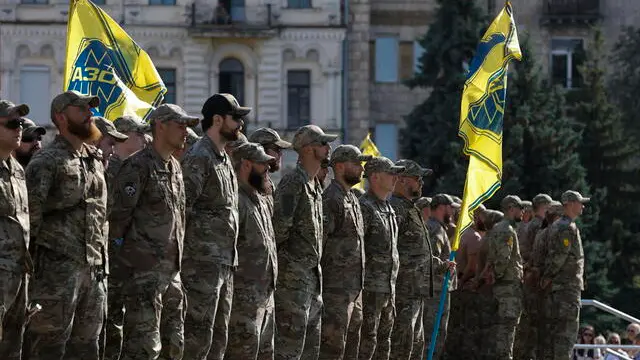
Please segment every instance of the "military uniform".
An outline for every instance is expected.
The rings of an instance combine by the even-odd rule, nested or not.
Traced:
[[[346,346],[359,347],[359,330],[361,323],[356,324],[352,322],[354,311],[361,311],[354,318],[362,319],[361,295],[364,282],[364,273],[365,259],[363,237],[363,221],[359,202],[355,195],[334,179],[323,193],[324,233],[324,238],[322,262],[323,276],[323,291],[324,311],[322,321],[322,341],[320,359],[343,360]],[[363,156],[358,148],[351,145],[340,145],[333,153],[331,160],[331,165],[341,162],[349,162],[368,161],[372,156]],[[358,331],[354,331],[355,336],[350,339],[347,345],[347,335],[350,327],[357,327]]]
[[[20,360],[22,356],[22,348],[27,309],[28,277],[33,267],[29,251],[29,213],[27,192],[24,170],[15,158],[10,156],[5,160],[0,160],[0,341],[0,358],[10,360]],[[3,107],[2,112],[7,110]],[[0,102],[0,106],[5,105]]]
[[[239,228],[237,244],[238,254],[238,266],[234,276],[234,301],[229,322],[229,338],[225,358],[232,359],[274,359],[274,332],[275,328],[274,305],[274,293],[278,271],[275,237],[270,213],[266,199],[258,190],[239,180]],[[261,163],[272,161],[273,157],[267,155],[259,145],[248,144],[235,150],[234,159],[239,158]]]
[[[50,145],[34,155],[26,171],[29,199],[31,234],[35,244],[33,255],[35,268],[30,295],[32,301],[41,305],[43,310],[31,318],[27,333],[29,359],[98,359],[98,342],[106,310],[106,276],[108,264],[106,239],[108,234],[107,209],[107,191],[102,159],[96,147],[84,145],[77,152],[65,138],[58,135]],[[98,98],[76,96],[68,102],[94,104]],[[53,100],[54,104],[61,101],[60,95]]]

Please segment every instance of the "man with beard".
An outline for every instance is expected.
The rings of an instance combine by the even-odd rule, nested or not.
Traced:
[[[501,202],[501,207],[504,214],[504,219],[495,225],[485,236],[485,240],[488,245],[488,249],[486,257],[486,264],[480,277],[486,279],[492,290],[494,299],[497,304],[491,333],[492,337],[489,343],[489,352],[492,359],[513,359],[513,347],[516,329],[522,310],[522,288],[523,272],[522,261],[519,250],[519,243],[515,229],[518,223],[522,220],[523,210],[525,205],[519,197],[512,195],[507,195]]]
[[[117,143],[124,143],[128,138],[128,136],[118,131],[112,122],[100,116],[93,116],[92,120],[101,132],[101,138],[95,143],[96,147],[102,151],[103,160],[103,164],[106,169],[109,169],[109,163],[111,158],[114,154],[114,150]],[[112,178],[116,174],[112,174],[108,177]]]
[[[20,360],[23,341],[24,327],[26,318],[28,291],[28,273],[32,271],[33,265],[28,251],[29,243],[29,213],[27,197],[27,190],[23,168],[10,154],[20,146],[23,118],[20,117],[28,114],[29,110],[27,105],[16,105],[6,100],[0,100],[0,358],[8,360]]]
[[[405,167],[395,166],[392,161],[385,157],[374,157],[365,164],[365,175],[368,180],[369,186],[368,192],[359,199],[361,207],[364,225],[365,269],[364,289],[362,294],[363,310],[363,322],[361,332],[361,340],[359,350],[359,359],[364,360],[378,359],[383,360],[388,360],[390,356],[391,336],[395,318],[395,291],[399,265],[399,257],[397,249],[398,229],[395,213],[388,199],[394,189],[399,174],[404,171]]]
[[[238,253],[238,266],[234,275],[234,297],[229,326],[229,343],[224,357],[230,359],[274,359],[274,332],[275,328],[274,309],[274,292],[276,283],[278,266],[274,231],[266,199],[262,192],[270,163],[275,159],[266,154],[261,145],[254,143],[247,143],[234,150],[233,159],[239,186],[239,228],[237,245]]]
[[[455,263],[448,260],[444,261],[433,255],[429,235],[420,213],[414,202],[422,193],[423,177],[432,174],[432,170],[423,168],[413,160],[401,160],[396,162],[396,166],[404,167],[405,171],[401,173],[390,201],[396,215],[399,229],[398,243],[397,245],[400,263],[396,287],[396,315],[392,335],[391,358],[407,360],[412,359],[422,359],[424,350],[423,311],[425,299],[429,294],[433,294],[433,282],[434,270],[439,274],[446,272],[448,268],[454,269]]]
[[[185,359],[202,360],[207,359],[223,359],[226,347],[228,326],[233,295],[233,270],[238,264],[236,245],[238,229],[238,185],[231,160],[225,149],[228,142],[238,140],[243,124],[243,118],[250,112],[252,108],[241,107],[231,94],[215,94],[206,101],[202,109],[203,119],[201,123],[204,134],[184,155],[181,161],[187,196],[187,221],[186,225],[184,263],[182,273],[189,303],[185,324]]]
[[[42,136],[46,135],[46,130],[44,127],[38,126],[30,119],[22,117],[23,125],[22,137],[20,145],[14,152],[14,155],[17,161],[21,164],[23,168],[26,168],[33,155],[42,148]]]
[[[185,143],[185,147],[175,152],[173,155],[176,159],[181,160],[184,155],[188,149],[194,145],[200,138],[197,134],[191,127],[187,128],[187,137]]]
[[[351,324],[353,311],[361,308],[361,294],[364,282],[364,265],[363,222],[358,199],[350,190],[352,186],[359,183],[364,169],[361,162],[371,160],[371,155],[363,155],[358,148],[352,145],[340,145],[333,152],[330,163],[334,170],[335,176],[323,194],[323,225],[324,239],[322,259],[321,263],[323,272],[323,297],[324,309],[322,319],[322,344],[320,350],[320,359],[341,360],[344,356],[348,329],[355,324]],[[359,347],[359,338],[349,338],[349,347]],[[362,319],[362,314],[356,314],[355,318]],[[358,329],[362,324],[356,324]]]
[[[151,145],[127,158],[124,162],[113,185],[113,210],[110,217],[110,235],[117,259],[122,267],[117,280],[128,280],[122,290],[125,296],[124,340],[121,359],[128,360],[157,359],[182,359],[183,346],[184,306],[180,274],[184,234],[185,191],[180,164],[171,154],[184,146],[187,127],[198,123],[198,118],[187,115],[178,105],[164,104],[154,110],[149,117],[154,139]]]
[[[32,254],[35,262],[31,300],[42,305],[42,310],[31,318],[26,335],[28,358],[32,360],[53,359],[79,359],[96,360],[100,357],[98,343],[106,309],[107,237],[108,228],[107,215],[107,192],[101,155],[98,149],[86,144],[97,140],[101,136],[100,131],[93,122],[91,108],[99,106],[99,97],[86,96],[74,91],[68,91],[55,97],[51,104],[51,117],[60,134],[50,144],[34,155],[26,170],[26,176],[29,193],[31,236],[34,241]]]
[[[431,205],[431,216],[426,225],[428,230],[434,256],[438,257],[442,262],[449,261],[451,251],[451,247],[447,231],[447,227],[451,222],[454,207],[458,208],[459,206],[448,194],[437,194],[432,198]],[[437,314],[444,281],[444,274],[434,274],[433,296],[425,302],[423,321],[425,336],[425,349],[429,349],[431,336],[435,323],[435,319]],[[444,344],[446,339],[449,313],[450,297],[447,293],[434,353],[434,359],[439,359],[443,356]],[[448,292],[454,291],[456,282],[456,276],[451,276],[449,280]]]
[[[282,152],[286,149],[290,149],[292,145],[291,143],[281,139],[279,135],[275,130],[268,128],[259,128],[249,135],[248,141],[261,144],[264,148],[267,154],[275,158],[271,165],[268,173],[274,173],[280,170],[282,163]],[[265,188],[263,192],[266,196],[269,206],[270,212],[273,213],[273,193],[276,187],[267,173],[267,180],[265,183]]]
[[[275,296],[277,329],[276,334],[275,359],[317,359],[319,355],[322,307],[322,274],[321,265],[323,229],[322,191],[315,179],[323,160],[329,158],[330,144],[338,136],[326,134],[317,125],[307,125],[298,129],[294,136],[293,147],[298,154],[298,163],[296,169],[282,178],[274,194],[274,211],[273,222],[278,252],[279,274]]]

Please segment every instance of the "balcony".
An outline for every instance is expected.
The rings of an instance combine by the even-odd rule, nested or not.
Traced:
[[[600,0],[545,0],[544,3],[543,15],[541,19],[541,24],[559,24],[572,23],[593,24],[602,18],[602,14],[600,10]]]

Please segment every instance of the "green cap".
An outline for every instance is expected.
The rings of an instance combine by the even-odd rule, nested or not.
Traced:
[[[307,125],[298,129],[295,134],[293,140],[293,146],[294,150],[298,151],[307,146],[312,144],[321,143],[329,143],[335,141],[339,135],[329,134],[325,134],[323,130],[319,127],[315,125]]]
[[[123,142],[127,140],[128,136],[118,131],[113,123],[103,117],[97,116],[92,116],[92,120],[104,136],[105,135],[110,135],[119,142]]]
[[[94,108],[100,105],[100,101],[99,97],[95,96],[88,95],[84,95],[76,91],[70,90],[55,96],[51,103],[51,113],[59,113],[65,110],[69,106],[84,106],[88,105],[90,108]]]
[[[119,132],[124,133],[134,132],[143,133],[143,134],[150,131],[150,126],[142,121],[142,119],[136,116],[127,115],[118,118],[113,121],[114,125]]]
[[[532,202],[534,206],[543,205],[547,205],[551,203],[553,201],[551,197],[547,194],[539,193],[541,194],[536,195],[532,200]]]
[[[400,159],[402,160],[397,161],[395,165],[405,167],[405,171],[400,176],[419,177],[423,177],[431,174],[434,172],[430,169],[421,167],[418,163],[412,160],[404,159]]]
[[[441,205],[449,205],[456,208],[460,207],[460,205],[454,201],[452,197],[450,195],[444,194],[438,194],[434,196],[433,197],[430,204],[431,208],[434,209]]]
[[[565,204],[569,202],[575,202],[586,203],[590,202],[590,198],[586,197],[583,197],[579,192],[572,190],[568,190],[562,194],[561,199],[562,203]]]
[[[292,147],[291,143],[281,139],[279,135],[274,129],[268,128],[263,127],[256,130],[248,136],[248,141],[260,144],[264,146],[274,145],[282,149],[287,149]]]
[[[6,117],[16,115],[20,117],[27,116],[30,110],[28,105],[24,104],[16,105],[10,101],[6,100],[0,100],[0,117]]]
[[[373,157],[370,155],[363,155],[360,150],[360,149],[352,145],[339,145],[333,152],[330,158],[330,165],[333,166],[338,163],[349,162],[357,162],[368,161]]]
[[[401,166],[397,166],[389,159],[385,157],[379,156],[381,157],[373,157],[365,164],[364,169],[364,176],[367,177],[374,173],[381,172],[397,175],[403,172],[405,168]]]
[[[503,211],[505,211],[512,207],[518,207],[522,209],[523,209],[525,205],[521,199],[518,196],[514,195],[507,195],[506,197],[502,199],[501,203],[501,207]]]
[[[235,162],[243,159],[259,163],[267,163],[275,160],[275,158],[267,154],[261,144],[254,143],[248,142],[239,146],[234,150],[233,155]]]
[[[189,126],[194,126],[199,123],[199,119],[196,117],[188,115],[182,108],[177,105],[173,104],[163,104],[153,110],[149,116],[149,122],[153,125],[157,121],[163,122],[172,121]]]

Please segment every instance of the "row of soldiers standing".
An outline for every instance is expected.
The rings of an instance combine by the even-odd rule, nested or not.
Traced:
[[[30,317],[22,358],[37,359],[118,359],[236,359],[362,358],[420,359],[425,353],[425,340],[433,326],[444,272],[454,270],[457,264],[448,261],[450,246],[447,231],[455,202],[443,193],[430,200],[431,217],[425,223],[415,202],[422,192],[423,177],[431,172],[412,161],[402,159],[395,164],[383,157],[370,158],[349,144],[337,147],[328,162],[335,176],[324,192],[316,176],[331,152],[329,144],[337,138],[312,125],[297,130],[292,144],[282,140],[272,129],[260,129],[248,137],[252,143],[238,144],[243,118],[251,109],[240,106],[230,94],[215,94],[204,103],[202,126],[205,135],[183,152],[188,129],[199,121],[174,105],[162,105],[150,115],[151,144],[127,155],[102,153],[88,142],[107,150],[109,142],[121,143],[150,129],[128,116],[112,123],[91,116],[91,108],[98,105],[98,98],[66,91],[52,101],[52,119],[61,135],[31,159],[25,173],[12,156],[3,156],[2,203],[12,205],[0,213],[7,239],[2,238],[3,260],[9,273],[3,291],[3,358],[19,359],[23,319],[9,320],[18,313]],[[490,298],[497,301],[496,317],[501,318],[501,302],[515,313],[516,284],[507,291],[502,282],[523,280],[517,239],[512,224],[524,204],[508,196],[504,221],[485,242],[485,265],[475,278],[492,289]],[[28,114],[27,106],[1,102],[0,147],[9,155],[20,142],[21,117]],[[292,147],[298,154],[298,166],[274,187],[267,173],[278,170],[283,149]],[[370,190],[358,198],[350,187],[360,182],[363,171]],[[508,343],[514,316],[509,321],[486,323],[504,332]],[[553,279],[552,288],[565,289],[557,274],[543,271],[543,285]],[[436,354],[441,357],[447,328],[443,325]],[[503,344],[497,340],[486,358],[509,358],[494,355]],[[574,238],[560,240],[564,248],[574,248]],[[566,198],[565,211],[582,200]],[[103,330],[106,308],[110,316]],[[106,332],[106,346],[98,344]],[[466,277],[466,270],[451,278]],[[577,231],[571,219],[567,228]]]

